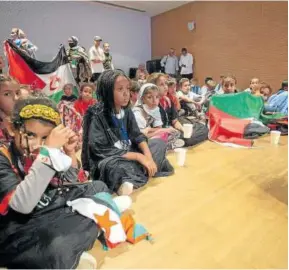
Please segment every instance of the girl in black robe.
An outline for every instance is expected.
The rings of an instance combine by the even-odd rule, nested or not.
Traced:
[[[9,132],[13,139],[8,149],[3,144],[0,148],[0,267],[23,269],[24,268],[43,269],[67,269],[76,268],[83,253],[91,248],[100,234],[100,230],[93,220],[74,212],[66,205],[67,201],[85,197],[91,197],[99,192],[108,192],[108,188],[104,183],[99,181],[83,184],[77,184],[78,167],[74,149],[78,139],[71,130],[62,126],[60,116],[55,105],[48,98],[38,97],[39,98],[29,97],[25,100],[21,100],[16,103]],[[65,152],[59,151],[62,146]]]
[[[140,132],[133,113],[128,107],[130,96],[130,80],[121,70],[107,70],[101,75],[98,81],[97,92],[100,102],[89,108],[84,118],[83,127],[82,165],[85,170],[90,171],[90,174],[93,179],[99,179],[105,182],[111,191],[124,195],[130,194],[133,190],[146,184],[149,177],[166,176],[170,175],[174,172],[172,167],[166,158],[166,143],[160,139],[151,140],[148,144],[145,136]]]

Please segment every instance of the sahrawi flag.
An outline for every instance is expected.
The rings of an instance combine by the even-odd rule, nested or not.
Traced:
[[[59,51],[55,58],[50,62],[42,62],[32,58],[22,51],[10,41],[4,41],[4,49],[8,60],[9,68],[9,74],[13,77],[17,79],[19,83],[29,85],[34,90],[38,90],[52,99],[58,103],[63,93],[62,89],[65,84],[70,83],[76,85],[66,54],[64,46],[61,46]],[[76,87],[74,90],[76,96],[79,96]]]
[[[264,103],[262,97],[253,96],[253,95],[247,92],[243,92],[235,94],[216,95],[211,98],[208,114],[209,118],[209,139],[215,142],[234,147],[253,147],[253,140],[245,138],[245,132],[251,123],[258,123],[258,125],[266,124],[272,120],[276,119],[280,119],[284,117],[284,114],[266,115],[263,114]]]

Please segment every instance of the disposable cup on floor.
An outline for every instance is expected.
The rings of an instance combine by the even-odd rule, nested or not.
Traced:
[[[193,125],[191,124],[185,124],[183,125],[184,133],[184,138],[191,138],[193,130]]]
[[[184,166],[185,164],[186,159],[186,155],[187,149],[183,148],[176,148],[178,149],[174,149],[174,151],[176,154],[177,165],[180,166]]]
[[[276,145],[280,144],[279,143],[280,138],[281,134],[281,132],[279,131],[272,131],[270,132],[271,138],[271,144]]]

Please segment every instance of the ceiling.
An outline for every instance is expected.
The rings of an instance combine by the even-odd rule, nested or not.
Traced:
[[[170,10],[183,5],[191,1],[97,1],[95,2],[100,2],[103,4],[111,5],[129,9],[134,10],[137,12],[141,12],[146,13],[150,16],[154,16]]]

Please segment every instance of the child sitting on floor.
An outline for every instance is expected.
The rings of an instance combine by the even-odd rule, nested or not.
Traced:
[[[243,91],[247,92],[252,93],[254,92],[256,87],[258,87],[258,86],[260,82],[259,78],[252,78],[250,82],[249,88],[248,88]]]
[[[134,113],[136,121],[141,132],[148,137],[153,137],[155,129],[162,127],[162,122],[160,113],[158,105],[159,105],[159,93],[158,89],[155,85],[151,84],[144,84],[141,88],[139,94],[138,99],[135,105],[132,109]]]
[[[180,101],[181,107],[181,108],[185,110],[187,116],[188,115],[192,115],[197,116],[200,114],[197,112],[201,110],[201,104],[199,103],[201,99],[201,96],[195,93],[190,91],[190,84],[189,79],[185,78],[184,78],[180,80],[180,91],[177,92],[177,95]]]
[[[159,94],[159,90],[157,86],[153,84],[147,83],[142,86],[139,95],[138,100],[136,104],[133,109],[134,114],[139,128],[142,133],[149,138],[160,138],[168,142],[168,149],[173,149],[177,147],[181,147],[184,145],[184,141],[179,139],[181,133],[173,128],[162,128],[163,124],[161,117],[159,106],[159,101],[160,97]]]
[[[264,102],[266,102],[272,93],[272,89],[269,84],[268,84],[264,82],[261,83],[257,86],[254,88],[254,93],[251,93],[256,96],[261,96],[263,98]]]
[[[130,96],[130,106],[133,107],[137,101],[138,100],[138,96],[140,89],[141,86],[140,85],[138,82],[133,80],[132,82],[131,80]]]
[[[89,198],[100,192],[108,192],[108,188],[103,182],[95,181],[91,183],[77,184],[78,163],[76,158],[75,147],[78,138],[73,131],[61,124],[61,119],[56,106],[49,98],[39,96],[20,99],[16,104],[8,128],[11,137],[13,138],[9,147],[0,147],[0,229],[1,233],[0,242],[0,267],[19,269],[27,268],[36,269],[69,269],[76,268],[79,261],[83,259],[82,254],[90,249],[102,231],[92,219],[83,216],[71,210],[66,202],[80,198]]]
[[[97,102],[96,99],[93,98],[94,85],[90,83],[85,83],[81,86],[80,90],[80,94],[79,98],[75,101],[74,106],[75,110],[83,117],[88,108],[93,105]]]
[[[58,105],[58,109],[60,113],[62,120],[63,124],[68,127],[72,129],[73,129],[73,123],[76,119],[74,118],[81,118],[80,122],[82,121],[82,117],[80,113],[77,112],[74,108],[74,104],[77,99],[77,98],[73,93],[73,84],[68,83],[64,85],[63,90],[64,93]]]
[[[81,148],[82,140],[82,121],[83,117],[82,116],[74,107],[75,102],[77,101],[77,97],[73,94],[73,84],[67,83],[69,84],[65,84],[63,88],[64,94],[61,99],[58,105],[58,109],[62,120],[62,123],[66,126],[64,127],[69,127],[70,129],[77,133],[79,137],[79,141],[76,148],[77,150]]]
[[[216,93],[220,93],[218,92],[220,91],[222,87],[222,83],[225,76],[224,75],[220,75],[220,79],[218,84],[216,84],[216,86],[214,90]]]
[[[227,94],[238,93],[238,92],[236,88],[237,81],[235,76],[231,75],[228,75],[224,77],[222,85],[222,89],[219,92],[219,94]]]
[[[222,88],[219,92],[216,92],[215,87],[216,89],[216,82],[212,80],[208,80],[207,82],[206,80],[206,85],[201,89],[205,90],[202,92],[202,97],[200,103],[202,104],[202,108],[205,113],[208,110],[210,102],[212,96],[218,94],[222,94],[223,92]]]
[[[141,79],[142,80],[146,80],[148,76],[148,72],[146,68],[146,65],[144,64],[139,64],[139,66],[136,72],[135,78],[137,81]]]
[[[73,93],[73,84],[68,83],[70,84],[65,84],[63,88],[64,94],[61,98],[61,99],[58,105],[58,109],[60,113],[62,121],[63,124],[71,129],[75,132],[79,132],[81,128],[82,118],[81,114],[74,108],[74,104],[77,99],[77,98]]]
[[[192,78],[190,82],[191,84],[191,92],[192,92],[198,95],[201,95],[201,88],[198,83],[198,79],[197,78],[193,78],[193,80]]]
[[[77,99],[77,98],[73,93],[73,88],[74,88],[73,84],[69,83],[67,84],[65,84],[63,88],[63,92],[64,92],[63,96],[61,97],[61,101],[65,101],[67,102],[74,103]]]
[[[206,96],[207,92],[211,91],[215,88],[211,88],[213,87],[207,83],[213,81],[213,78],[211,77],[206,77],[205,79],[205,83],[201,88],[201,94],[202,96]]]
[[[20,95],[20,91],[18,82],[13,78],[7,75],[1,74],[0,75],[0,142],[4,144],[5,144],[9,143],[10,137],[8,133],[7,132],[7,125],[9,121],[9,118],[12,112],[15,102],[19,97]]]
[[[84,170],[89,171],[91,176],[95,179],[99,179],[105,182],[108,186],[110,190],[123,195],[128,195],[132,193],[134,189],[138,188],[146,184],[149,178],[155,176],[166,176],[173,173],[173,169],[166,158],[166,152],[167,144],[161,140],[150,140],[147,144],[147,138],[139,130],[134,114],[128,106],[130,98],[130,80],[121,70],[108,70],[103,72],[98,81],[97,90],[98,88],[99,103],[89,108],[84,118],[83,131],[82,163]]]
[[[180,116],[180,114],[183,115],[185,113],[184,110],[181,109],[181,107],[179,99],[177,95],[177,90],[176,92],[177,87],[177,83],[175,79],[169,79],[167,83],[168,89],[168,91],[167,96],[174,105],[175,108],[178,112]],[[179,111],[183,110],[182,111],[182,112]]]
[[[263,81],[260,85],[260,93],[263,98],[264,102],[266,102],[272,94],[272,89],[270,85],[264,82]]]
[[[146,76],[147,78],[146,74],[142,73],[140,73],[139,76],[138,82],[141,86],[146,83]]]
[[[280,90],[269,98],[267,104],[266,104],[264,109],[266,113],[272,113],[279,112],[288,115],[288,81],[283,81]]]

